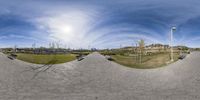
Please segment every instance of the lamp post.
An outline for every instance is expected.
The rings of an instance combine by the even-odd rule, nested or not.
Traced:
[[[173,52],[173,33],[176,29],[176,27],[172,27],[171,30],[170,38],[170,42],[171,50],[170,49],[171,53],[171,61],[173,62],[174,61]]]

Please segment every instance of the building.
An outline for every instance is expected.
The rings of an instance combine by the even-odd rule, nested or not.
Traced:
[[[167,52],[170,50],[170,46],[169,45],[157,44],[152,44],[145,47],[145,52],[148,53],[157,53],[160,52],[158,53]]]
[[[34,48],[36,49],[32,48],[15,48],[17,49],[9,48],[6,48],[2,49],[2,52],[9,53],[23,53],[38,54],[65,54],[69,52],[69,50],[65,49],[60,49],[62,48],[57,49],[47,48]]]

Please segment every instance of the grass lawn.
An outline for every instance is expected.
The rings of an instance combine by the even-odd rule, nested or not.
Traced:
[[[72,54],[62,54],[48,55],[44,55],[38,54],[40,55],[34,54],[27,54],[19,53],[21,54],[17,54],[17,59],[27,62],[31,63],[40,64],[56,64],[68,62],[76,59],[76,55]]]
[[[136,58],[136,56],[134,57],[133,55],[132,57],[130,56],[114,55],[112,57],[114,60],[116,62],[122,65],[123,65],[134,68],[147,69],[151,68],[155,68],[160,67],[166,65],[166,62],[170,61],[170,54],[168,53],[160,53],[162,54],[158,54],[150,55],[142,56],[141,62],[141,64],[139,59],[141,58]],[[177,54],[176,52],[174,55],[174,60],[177,61],[179,56],[178,52]]]

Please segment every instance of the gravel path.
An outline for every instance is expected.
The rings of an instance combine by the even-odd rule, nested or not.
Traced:
[[[200,100],[200,52],[194,52],[189,55],[185,59],[161,68],[153,69],[133,69],[126,67],[120,65],[106,60],[105,57],[97,53],[93,53],[85,57],[85,59],[79,62],[77,61],[73,61],[68,63],[56,65],[49,65],[45,66],[26,63],[18,60],[11,60],[1,53],[0,54],[0,100]]]

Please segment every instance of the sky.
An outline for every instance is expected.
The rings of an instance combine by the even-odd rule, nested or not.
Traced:
[[[48,47],[51,42],[60,44],[60,47],[69,48],[116,48],[135,45],[141,39],[145,40],[145,44],[148,45],[154,43],[169,44],[171,27],[176,26],[176,30],[173,34],[174,38],[173,45],[182,45],[190,47],[200,47],[200,0],[0,0],[0,48],[7,47],[14,47],[15,44],[19,47],[30,47],[35,43],[37,48],[41,46]]]

